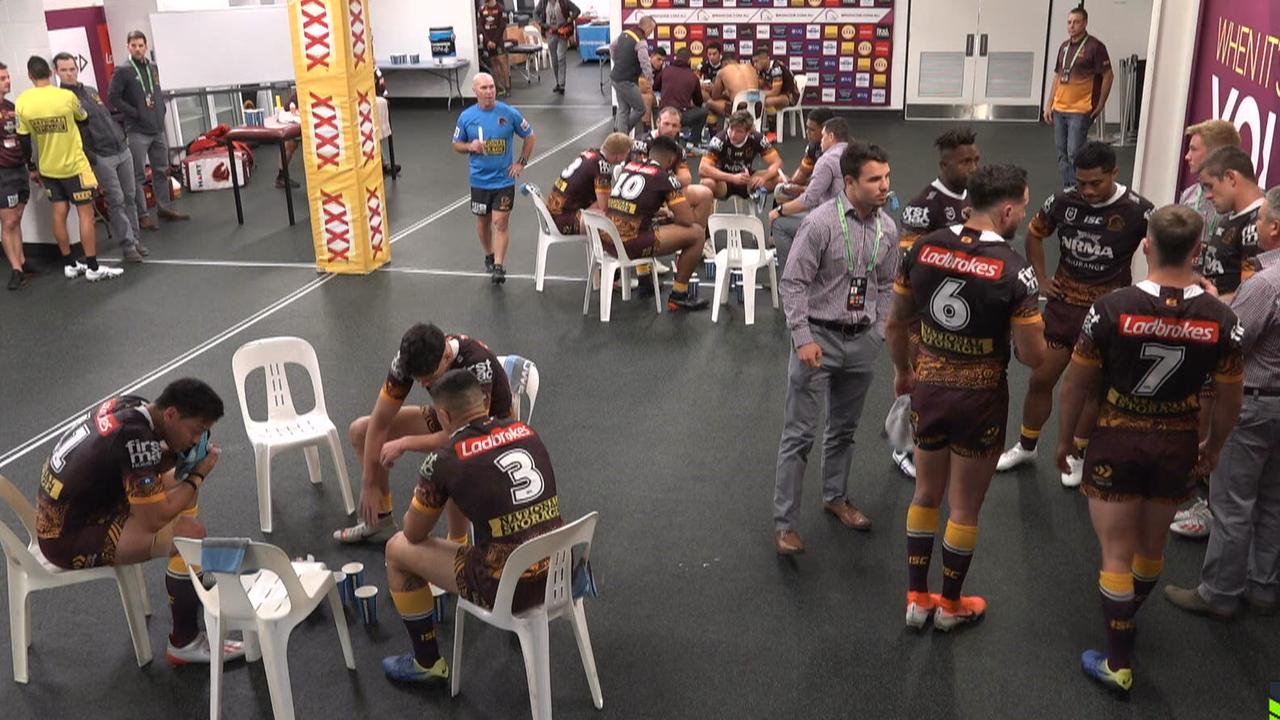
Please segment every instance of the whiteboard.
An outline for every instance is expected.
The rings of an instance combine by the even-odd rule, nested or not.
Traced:
[[[291,39],[286,4],[183,12],[154,13],[150,15],[153,47],[160,70],[161,87],[167,90],[191,89],[295,80]]]

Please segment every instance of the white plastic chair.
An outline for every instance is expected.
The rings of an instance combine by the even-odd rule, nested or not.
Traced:
[[[252,341],[240,347],[233,356],[233,372],[244,424],[255,453],[261,531],[272,532],[270,464],[272,457],[282,450],[303,447],[310,479],[314,485],[322,482],[318,446],[327,443],[337,472],[339,487],[347,514],[355,510],[349,478],[338,431],[327,415],[318,360],[313,347],[303,339],[294,337],[274,337]],[[285,369],[287,363],[300,364],[308,373],[315,397],[315,408],[300,416],[294,406]],[[246,396],[245,381],[250,372],[260,367],[265,370],[268,417],[264,422],[251,418]]]
[[[765,113],[764,94],[762,90],[748,90],[739,91],[735,96],[731,108],[731,113],[744,109],[752,115],[754,131],[764,132],[763,125]]]
[[[536,364],[526,358],[516,355],[498,356],[498,360],[502,364],[510,383],[516,417],[526,423],[530,423],[540,384],[540,377]],[[527,400],[527,409],[522,399]]]
[[[718,232],[726,233],[726,247],[715,254],[716,279],[712,307],[712,321],[717,322],[721,305],[727,303],[729,297],[728,286],[731,269],[741,269],[744,297],[745,323],[752,326],[755,320],[755,294],[757,273],[762,268],[768,268],[772,304],[775,309],[779,307],[777,273],[774,262],[775,250],[766,246],[763,224],[758,217],[751,215],[712,214],[708,222],[710,236],[714,239]],[[743,248],[743,234],[753,235],[757,240],[755,249]]]
[[[17,488],[5,476],[0,476],[0,503],[8,506],[18,518],[29,538],[25,545],[7,523],[0,521],[0,549],[5,557],[8,592],[9,625],[14,682],[25,684],[29,681],[28,650],[32,643],[31,594],[37,591],[65,587],[98,580],[112,580],[117,584],[128,624],[138,667],[146,666],[152,659],[152,651],[145,617],[150,614],[141,564],[73,570],[62,569],[49,562],[40,551],[36,538],[36,510]]]
[[[545,40],[540,30],[534,25],[526,25],[523,29],[527,44],[541,46],[542,50],[539,54],[534,56],[535,62],[539,69],[545,69],[550,67],[551,58],[548,44]]]
[[[533,720],[552,720],[549,647],[549,620],[565,617],[571,622],[595,708],[602,709],[603,699],[581,598],[573,599],[572,591],[573,547],[585,545],[580,555],[584,561],[588,558],[599,513],[593,512],[572,523],[520,545],[506,560],[492,611],[460,598],[455,611],[454,650],[450,693],[455,697],[460,691],[465,614],[470,614],[490,625],[516,634],[522,647]],[[513,596],[520,576],[527,568],[549,559],[544,604],[518,613],[512,613]]]
[[[795,74],[794,79],[798,94],[796,105],[784,108],[777,113],[777,135],[779,144],[785,140],[785,132],[788,118],[794,122],[795,128],[793,135],[799,136],[803,133],[805,120],[804,94],[808,81],[808,74]]]
[[[588,235],[589,266],[584,295],[583,314],[588,315],[593,275],[599,270],[600,320],[608,323],[611,312],[614,272],[619,273],[623,301],[630,300],[631,290],[628,270],[638,266],[652,263],[654,258],[629,258],[614,223],[605,215],[596,211],[588,210],[582,212],[582,221]],[[661,315],[662,305],[657,272],[649,272],[653,286],[656,311]],[[612,243],[618,255],[612,256],[604,250],[602,235],[619,239]]]
[[[585,234],[571,235],[564,235],[558,229],[546,205],[540,189],[532,184],[525,184],[528,195],[535,208],[539,226],[538,242],[535,259],[535,288],[537,292],[543,292],[545,281],[547,254],[552,245],[567,243],[580,243],[585,247],[588,238]]]
[[[223,658],[221,652],[229,630],[243,630],[246,661],[263,661],[275,720],[293,720],[294,712],[288,663],[287,647],[292,630],[312,613],[327,596],[335,624],[346,667],[355,670],[352,648],[345,615],[332,572],[321,563],[309,562],[291,563],[284,551],[273,545],[254,542],[247,546],[241,573],[204,572],[216,579],[212,589],[206,589],[194,571],[188,570],[194,587],[204,606],[206,628],[213,653],[210,665],[210,719],[221,718],[221,701]],[[203,540],[175,538],[175,546],[189,566],[201,566]]]

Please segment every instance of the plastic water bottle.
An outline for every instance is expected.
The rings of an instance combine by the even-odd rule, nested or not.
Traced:
[[[754,199],[757,213],[763,212],[767,203],[769,192],[766,187],[762,186],[756,189]]]
[[[695,273],[690,278],[688,282],[688,293],[691,298],[696,299],[698,298],[700,290],[700,281],[699,276]]]
[[[714,281],[716,276],[716,265],[714,259],[710,259],[704,258],[704,272],[710,281]]]
[[[530,185],[527,183],[522,183],[520,186],[520,191],[522,195],[526,197],[530,195],[531,191]]]
[[[901,204],[896,192],[890,191],[888,194],[888,204],[891,211],[896,212],[900,209]]]

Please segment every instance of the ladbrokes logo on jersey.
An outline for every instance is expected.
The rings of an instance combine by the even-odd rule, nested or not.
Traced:
[[[1181,340],[1206,344],[1214,344],[1218,342],[1220,328],[1218,323],[1212,321],[1166,318],[1129,314],[1120,315],[1120,334],[1132,337],[1146,337],[1167,340]]]
[[[533,432],[524,423],[515,423],[508,426],[496,428],[487,435],[475,438],[467,438],[455,444],[455,451],[460,459],[464,460],[489,451],[512,443],[533,436]]]
[[[919,261],[923,264],[949,271],[973,276],[989,280],[996,280],[1003,276],[1004,261],[1000,259],[970,255],[962,252],[930,246],[924,246],[919,255]]]

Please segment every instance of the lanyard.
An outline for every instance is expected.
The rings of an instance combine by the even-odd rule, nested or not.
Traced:
[[[1211,208],[1211,210],[1208,214],[1209,220],[1206,227],[1207,231],[1205,237],[1206,242],[1212,238],[1215,231],[1219,216],[1215,208]],[[1196,209],[1199,211],[1203,209],[1203,205],[1205,198],[1203,186],[1198,185],[1198,193],[1196,201]]]
[[[851,241],[847,220],[843,192],[836,195],[836,203],[844,241],[846,265],[850,273],[855,271]],[[868,259],[866,271],[866,275],[870,276],[874,271],[882,237],[882,225],[878,209],[876,215],[876,234],[873,249]]]
[[[136,73],[143,88],[145,93],[149,96],[153,94],[154,88],[154,84],[149,70],[149,63],[144,63],[143,67],[148,68],[146,73],[138,66],[132,57],[130,57],[130,62]]]
[[[1069,77],[1072,70],[1089,39],[1087,32],[1082,39],[1073,56],[1069,64],[1065,64],[1067,53],[1069,49],[1070,41],[1063,49],[1062,60],[1064,64],[1062,71],[1062,77]]]

